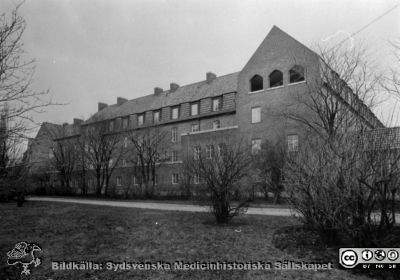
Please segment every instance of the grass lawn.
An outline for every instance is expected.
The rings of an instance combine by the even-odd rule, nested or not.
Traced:
[[[6,261],[6,252],[12,249],[15,244],[23,240],[39,244],[42,248],[42,265],[32,269],[32,274],[24,279],[178,279],[370,279],[365,276],[352,274],[348,271],[334,269],[329,271],[281,270],[225,271],[173,270],[167,271],[157,270],[145,271],[133,270],[113,272],[105,269],[96,271],[52,271],[51,260],[81,261],[86,260],[101,262],[111,261],[118,262],[126,261],[133,262],[162,261],[172,263],[177,260],[190,261],[256,261],[273,262],[281,260],[310,261],[310,257],[289,254],[274,247],[271,241],[274,230],[280,227],[296,224],[295,219],[287,217],[255,216],[250,215],[237,218],[230,226],[217,226],[207,213],[178,212],[106,207],[63,203],[29,202],[19,209],[13,204],[0,204],[0,280],[20,279],[21,266],[7,266]]]

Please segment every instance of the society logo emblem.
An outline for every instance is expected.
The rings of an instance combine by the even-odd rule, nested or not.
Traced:
[[[41,247],[34,243],[30,243],[24,241],[17,243],[11,251],[7,252],[7,265],[14,265],[21,264],[23,269],[21,275],[25,274],[29,276],[30,272],[29,266],[33,264],[35,268],[41,264],[41,259],[35,256],[35,251],[41,251]]]
[[[353,267],[357,264],[358,258],[357,254],[355,251],[351,250],[346,250],[341,253],[340,260],[341,264],[345,267],[349,268]]]
[[[366,261],[368,261],[372,259],[373,255],[372,251],[370,250],[363,250],[362,253],[362,259]]]
[[[391,261],[393,261],[397,260],[399,256],[399,252],[396,250],[389,250],[387,254],[387,258]]]
[[[381,261],[385,259],[386,255],[385,251],[380,249],[381,250],[376,250],[375,253],[375,259],[379,261]]]

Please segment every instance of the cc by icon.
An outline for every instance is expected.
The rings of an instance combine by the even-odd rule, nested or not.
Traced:
[[[357,263],[358,259],[357,253],[355,251],[351,250],[346,250],[341,253],[340,259],[340,263],[345,267],[350,268],[354,267]]]

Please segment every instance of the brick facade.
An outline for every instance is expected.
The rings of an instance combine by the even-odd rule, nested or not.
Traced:
[[[157,87],[154,94],[131,100],[120,99],[117,104],[109,106],[103,103],[99,103],[99,111],[79,126],[84,131],[98,121],[108,122],[113,121],[114,125],[112,133],[118,133],[122,135],[132,133],[140,133],[145,129],[157,126],[171,136],[172,129],[176,128],[178,132],[177,142],[172,142],[170,137],[166,152],[170,155],[176,150],[178,157],[177,162],[166,162],[157,170],[157,190],[162,193],[177,193],[185,191],[181,182],[173,185],[172,178],[177,172],[181,176],[186,157],[190,155],[194,144],[203,146],[212,141],[217,142],[221,139],[243,139],[245,143],[250,145],[252,139],[273,140],[286,139],[287,135],[298,134],[301,143],[303,130],[297,123],[281,117],[275,113],[283,110],[285,106],[291,102],[293,93],[300,94],[306,92],[319,74],[320,62],[319,56],[277,27],[273,27],[265,39],[240,72],[218,77],[211,73],[207,73],[207,79],[197,83],[180,87],[176,84],[171,85],[171,90],[164,91]],[[115,192],[122,193],[130,186],[134,189],[140,187],[132,183],[133,171],[128,165],[117,168],[113,175],[111,182]],[[304,68],[305,74],[304,82],[290,83],[289,72],[296,64]],[[275,70],[279,70],[283,76],[283,84],[274,88],[270,88],[269,75]],[[263,80],[262,85],[263,89],[250,93],[250,81],[254,75],[259,75]],[[251,112],[253,107],[260,107],[261,113],[261,121],[257,123],[251,123]],[[192,116],[190,107],[193,102],[199,104],[198,115]],[[160,123],[153,124],[153,113],[160,110]],[[217,97],[222,104],[218,110],[213,111],[213,101]],[[171,119],[173,107],[179,107],[179,118]],[[123,118],[129,118],[128,128],[124,129],[121,124]],[[144,113],[144,125],[138,125],[138,117]],[[200,131],[191,133],[193,124],[198,124]],[[380,122],[373,115],[374,126],[381,126]],[[303,108],[295,108],[305,114],[309,113]],[[218,121],[219,127],[214,127]]]

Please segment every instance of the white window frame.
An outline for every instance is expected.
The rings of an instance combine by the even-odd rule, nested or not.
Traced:
[[[251,110],[251,122],[252,124],[256,123],[260,123],[261,121],[261,107],[252,107]]]
[[[139,114],[138,117],[137,122],[139,127],[140,126],[144,124],[144,114]]]
[[[153,123],[159,123],[161,119],[160,118],[161,114],[160,110],[155,110],[157,111],[153,111]]]
[[[138,182],[137,176],[133,176],[133,185],[135,186],[139,185]]]
[[[179,174],[177,173],[173,173],[171,179],[171,181],[173,185],[177,185],[179,182]]]
[[[222,98],[220,97],[216,97],[218,98],[213,98],[212,101],[212,110],[213,112],[220,111],[222,108]]]
[[[199,126],[199,124],[192,124],[191,127],[191,132],[196,132],[200,131]]]
[[[109,131],[113,131],[114,129],[114,120],[110,120],[109,125]]]
[[[54,157],[53,149],[51,148],[49,148],[48,155],[49,159],[55,158]]]
[[[254,138],[256,139],[252,139],[251,148],[251,153],[254,155],[260,152],[261,148],[261,139],[259,138]]]
[[[194,174],[193,181],[195,185],[201,184],[200,183],[200,175],[198,174]]]
[[[123,142],[124,148],[126,148],[128,147],[128,137],[124,137],[124,144]]]
[[[288,152],[298,152],[299,148],[299,138],[298,134],[289,134],[291,135],[287,135],[287,138]]]
[[[207,159],[212,159],[213,155],[214,148],[213,145],[207,145],[206,148]]]
[[[171,131],[171,142],[177,142],[178,135],[178,131],[177,127],[173,127]]]
[[[177,162],[178,160],[178,151],[174,150],[171,152],[171,162]]]
[[[191,103],[190,108],[190,114],[191,116],[195,116],[199,115],[199,103]]]
[[[125,117],[123,118],[122,119],[122,125],[123,129],[127,129],[128,127],[129,122],[129,118]]]
[[[200,159],[201,147],[199,146],[195,146],[194,149],[194,160],[198,160]]]
[[[116,179],[116,185],[118,186],[122,186],[122,177],[121,176],[117,176]]]
[[[215,130],[220,128],[220,120],[214,120],[213,123],[213,129]]]
[[[124,158],[122,161],[122,167],[126,167],[126,160]]]
[[[172,107],[171,110],[171,119],[174,120],[179,118],[180,111],[179,108],[180,110],[179,106],[174,106],[176,107]]]

